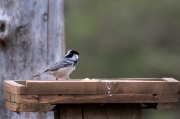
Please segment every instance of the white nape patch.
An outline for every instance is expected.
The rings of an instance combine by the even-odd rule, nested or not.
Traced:
[[[69,55],[72,50],[69,50],[66,54],[65,56]]]

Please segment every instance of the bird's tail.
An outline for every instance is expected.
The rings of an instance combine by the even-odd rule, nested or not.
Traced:
[[[35,77],[39,76],[43,73],[39,73],[39,74],[32,76]]]

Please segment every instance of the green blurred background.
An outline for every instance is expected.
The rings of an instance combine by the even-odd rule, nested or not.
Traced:
[[[180,0],[160,0],[156,1],[148,0],[80,0],[64,0],[65,8],[65,29],[66,49],[74,49],[80,52],[81,59],[78,63],[75,70],[70,77],[73,78],[107,78],[150,77],[172,77],[178,79],[180,79],[180,40]],[[143,119],[180,119],[180,111],[174,110],[159,111],[155,110],[143,110]]]

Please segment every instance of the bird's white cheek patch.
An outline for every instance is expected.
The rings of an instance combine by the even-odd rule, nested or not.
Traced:
[[[75,59],[78,60],[78,55],[75,55]]]

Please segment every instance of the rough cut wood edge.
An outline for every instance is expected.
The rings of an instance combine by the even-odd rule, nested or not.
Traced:
[[[144,94],[112,94],[111,96],[107,94],[105,95],[60,95],[62,96],[56,95],[40,95],[39,98],[39,102],[42,103],[48,103],[55,104],[60,103],[58,104],[69,103],[152,103],[169,102],[178,102],[179,97],[178,93],[177,95],[171,94],[173,95],[162,95]]]
[[[180,110],[180,102],[175,102],[177,103],[158,103],[156,107],[157,110]]]
[[[26,86],[15,82],[16,81],[10,80],[6,80],[5,82],[4,80],[3,86],[3,90],[5,90],[12,93],[17,94],[26,94]]]
[[[72,81],[79,82],[104,82],[108,81],[112,82],[110,81],[121,82],[168,82],[166,81],[173,82],[179,82],[179,81],[173,78],[94,78],[92,79],[87,78],[83,79],[70,79],[70,81],[68,80],[54,80],[54,82],[74,82]],[[34,82],[39,82],[39,80],[27,80],[25,81]],[[46,80],[41,80],[43,82],[47,82],[45,81],[49,82]]]
[[[168,103],[145,103],[145,106],[146,104],[148,108],[153,108],[159,110],[180,110],[180,102],[170,102]]]
[[[4,98],[9,101],[11,102],[20,103],[46,103],[55,104],[60,103],[58,104],[75,103],[73,104],[78,103],[156,103],[173,102],[178,102],[179,96],[178,94],[168,94],[170,95],[162,94],[157,95],[149,94],[115,94],[95,95],[23,95],[13,94],[6,91],[4,91]]]
[[[156,103],[145,103],[145,105],[146,105],[150,108],[154,108],[158,110],[180,110],[180,96],[179,94],[179,98],[177,102],[168,102],[160,103],[162,102]]]
[[[159,103],[156,105],[156,109],[161,110],[180,110],[180,87],[179,89],[179,93],[178,91],[179,95],[179,99],[178,102],[174,102],[164,103]]]
[[[175,82],[174,80],[172,81],[163,81],[167,79],[165,79],[162,81],[148,81],[145,77],[144,82],[141,78],[140,82],[138,79],[133,79],[131,80],[127,78],[125,81],[125,79],[121,80],[96,80],[88,81],[84,80],[72,81],[27,81],[27,94],[107,94],[109,90],[107,89],[110,88],[110,93],[113,94],[177,94],[178,91],[179,93],[179,85],[180,85],[179,81]]]
[[[19,103],[15,103],[7,101],[5,101],[5,107],[10,110],[12,111],[19,112],[44,112],[52,110],[51,109],[51,104],[41,104],[37,103],[39,104],[33,103],[29,103],[23,104]]]
[[[176,109],[180,110],[180,95],[179,93],[179,98],[178,102],[174,102],[173,104],[173,102],[165,103],[158,103],[156,107],[156,109],[161,110],[178,110]]]
[[[20,103],[39,103],[39,100],[38,95],[21,95],[15,94],[5,91],[4,92],[4,98],[9,101],[11,102]]]

